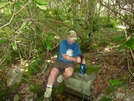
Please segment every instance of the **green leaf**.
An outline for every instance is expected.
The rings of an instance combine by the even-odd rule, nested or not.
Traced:
[[[24,1],[22,2],[17,2],[19,1],[15,2],[15,5],[18,6],[22,6]]]
[[[8,4],[12,2],[1,2],[0,4],[0,8],[2,8],[6,6]]]
[[[128,40],[126,43],[126,46],[129,48],[131,48],[132,44],[132,40]]]
[[[49,2],[46,2],[43,0],[34,0],[37,4],[41,5],[45,5]]]
[[[45,41],[45,44],[47,48],[51,50],[52,48],[52,43],[51,45],[49,41]]]
[[[15,43],[11,43],[13,50],[17,51],[15,50],[17,50],[17,45]]]
[[[1,29],[0,28],[0,33],[3,33],[5,31]]]
[[[69,14],[72,10],[70,7],[68,10],[68,12]]]
[[[37,8],[38,7],[43,10],[46,10],[46,5],[41,5],[37,4]]]
[[[47,35],[46,37],[46,41],[47,40],[51,42],[53,38],[53,36],[51,35]]]
[[[21,29],[22,29],[26,26],[26,22],[23,22],[20,28]]]
[[[132,49],[133,51],[134,49],[134,45],[133,43],[131,47]]]
[[[121,44],[118,48],[118,50],[121,50],[125,48],[125,44]]]
[[[11,30],[10,27],[6,26],[5,28],[4,26],[4,32],[7,34],[9,34]]]

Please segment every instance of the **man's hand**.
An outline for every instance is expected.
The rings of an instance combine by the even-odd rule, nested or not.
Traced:
[[[78,64],[79,63],[81,62],[81,58],[80,57],[76,57],[75,60]]]
[[[85,58],[84,60],[83,58],[82,64],[86,64]]]

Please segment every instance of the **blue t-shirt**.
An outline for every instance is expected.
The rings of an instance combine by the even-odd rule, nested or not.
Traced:
[[[81,55],[81,51],[79,46],[75,41],[73,44],[69,44],[67,40],[66,38],[66,40],[62,40],[59,46],[58,59],[63,62],[68,63],[74,62],[72,61],[67,60],[62,57],[62,54],[65,54],[72,57],[76,57]]]

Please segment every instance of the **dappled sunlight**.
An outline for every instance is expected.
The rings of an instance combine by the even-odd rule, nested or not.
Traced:
[[[122,25],[118,25],[118,28],[125,29],[128,27]]]
[[[118,48],[118,46],[108,46],[104,48],[103,52],[109,52],[114,50],[115,52]]]
[[[56,58],[57,58],[57,55],[52,56],[49,60],[45,60],[49,63],[54,63]]]

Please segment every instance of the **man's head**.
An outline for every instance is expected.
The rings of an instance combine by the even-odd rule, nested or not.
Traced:
[[[69,44],[73,44],[77,38],[77,35],[75,31],[71,30],[70,29],[68,36],[68,40]]]

